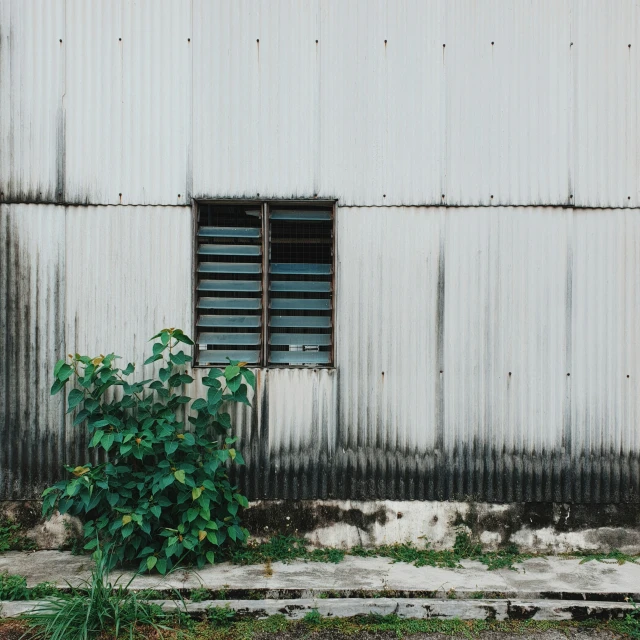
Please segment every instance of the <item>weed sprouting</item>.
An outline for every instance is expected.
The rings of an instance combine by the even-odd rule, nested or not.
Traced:
[[[12,519],[5,516],[0,516],[0,553],[8,551],[26,551],[38,549],[36,543],[25,536],[20,525],[13,521]]]

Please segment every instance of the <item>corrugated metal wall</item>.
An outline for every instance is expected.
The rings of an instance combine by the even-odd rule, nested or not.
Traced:
[[[252,498],[349,498],[442,499],[471,497],[492,501],[565,501],[588,502],[638,500],[640,389],[640,280],[640,218],[638,210],[578,210],[555,208],[343,208],[338,209],[336,370],[261,369],[253,409],[239,408],[233,418],[248,465],[237,477]],[[2,314],[3,356],[0,360],[1,471],[3,497],[32,497],[55,476],[60,463],[83,460],[83,441],[69,424],[63,426],[61,402],[48,396],[52,363],[65,352],[115,352],[139,364],[149,352],[148,338],[160,327],[191,325],[191,210],[187,207],[72,207],[4,204],[0,210],[3,254],[0,294],[7,303]]]
[[[192,197],[336,197],[344,205],[565,205],[619,207],[640,207],[639,85],[640,81],[639,1],[528,0],[307,0],[152,0],[0,0],[0,191],[5,201],[36,201],[93,204],[185,204]]]
[[[260,369],[253,409],[239,408],[233,417],[248,465],[237,477],[251,498],[475,498],[493,501],[638,501],[639,493],[638,439],[640,272],[639,0],[584,2],[580,0],[431,0],[239,0],[235,2],[195,0],[0,0],[0,203],[0,227],[0,498],[34,498],[64,463],[82,459],[83,440],[64,418],[61,400],[47,395],[54,361],[68,351],[113,351],[140,363],[148,351],[148,337],[167,324],[192,329],[192,197],[337,198],[336,369]]]

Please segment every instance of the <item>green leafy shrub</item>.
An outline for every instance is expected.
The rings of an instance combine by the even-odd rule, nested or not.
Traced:
[[[248,387],[255,387],[254,374],[241,363],[232,362],[223,370],[212,368],[201,382],[208,387],[207,398],[192,399],[184,390],[194,380],[185,370],[191,359],[179,346],[194,344],[180,329],[164,329],[154,337],[153,354],[144,365],[163,360],[157,380],[127,381],[134,371],[133,363],[122,369],[116,367],[116,354],[91,358],[77,354],[55,364],[52,394],[59,393],[72,378],[78,385],[68,393],[68,412],[76,412],[74,425],[86,425],[90,439],[89,447],[108,459],[105,463],[65,466],[72,478],[57,483],[43,492],[43,513],[49,517],[55,510],[84,517],[85,549],[93,549],[100,545],[112,563],[140,562],[140,569],[156,570],[163,574],[182,562],[203,567],[207,561],[213,563],[218,549],[229,542],[244,542],[250,534],[240,525],[239,508],[248,506],[248,501],[229,483],[228,464],[243,464],[242,456],[233,447],[236,438],[230,437],[231,419],[224,407],[229,403],[248,403]]]

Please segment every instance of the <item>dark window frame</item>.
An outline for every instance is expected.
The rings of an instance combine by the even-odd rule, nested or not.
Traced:
[[[198,362],[198,275],[198,250],[199,208],[204,205],[220,205],[257,206],[261,208],[263,248],[262,259],[262,316],[260,362],[250,367],[259,369],[336,369],[336,337],[337,331],[336,322],[337,276],[336,272],[337,262],[337,200],[301,200],[265,199],[261,198],[251,199],[230,199],[192,199],[192,285],[191,289],[192,313],[192,335],[195,341],[193,367],[208,369],[219,365]],[[269,211],[278,207],[294,207],[296,206],[307,209],[330,209],[332,218],[331,309],[331,343],[329,351],[329,363],[307,364],[269,363],[269,273],[270,251]]]

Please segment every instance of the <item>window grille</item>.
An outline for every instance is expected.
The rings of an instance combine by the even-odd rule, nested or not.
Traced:
[[[229,358],[257,365],[284,366],[327,366],[333,363],[334,224],[332,207],[272,205],[264,203],[248,205],[228,204],[201,204],[198,211],[197,252],[197,321],[198,365],[225,364]]]

